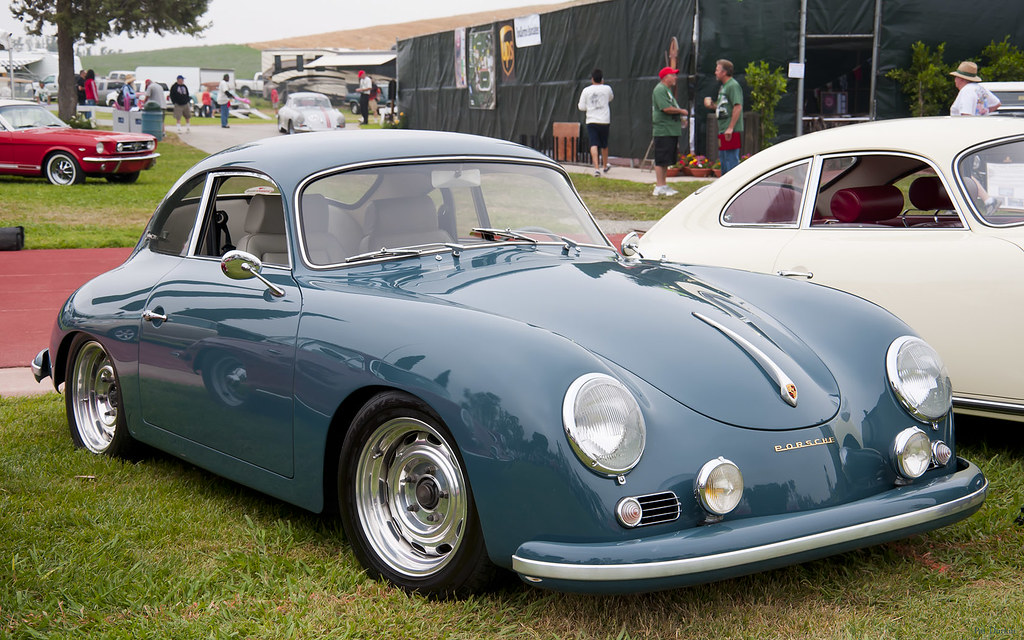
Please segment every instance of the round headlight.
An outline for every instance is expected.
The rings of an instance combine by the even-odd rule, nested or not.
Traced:
[[[119,142],[115,146],[117,154],[118,153],[122,153],[124,149],[124,147],[123,143]]]
[[[695,483],[695,493],[702,507],[709,512],[716,515],[724,515],[732,511],[739,504],[744,488],[742,475],[737,465],[723,457],[719,457],[704,464],[698,473]]]
[[[929,468],[932,460],[932,449],[930,439],[922,430],[916,427],[911,427],[904,430],[897,435],[894,445],[894,453],[898,472],[905,477],[911,479],[919,477]]]
[[[563,424],[568,439],[575,454],[589,468],[599,473],[611,476],[622,474],[632,469],[640,459],[645,445],[646,429],[642,413],[636,400],[621,382],[607,375],[594,373],[582,376],[574,381],[566,393],[563,405]]]
[[[95,149],[97,154],[102,154],[104,151],[104,143],[102,142],[97,142],[96,145]]]
[[[888,350],[886,358],[887,372],[892,389],[903,405],[914,417],[925,422],[933,422],[941,418],[951,409],[951,385],[946,368],[936,351],[921,339],[905,335],[893,341]]]

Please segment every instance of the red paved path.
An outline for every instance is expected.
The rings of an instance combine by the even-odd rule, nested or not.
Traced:
[[[127,248],[0,251],[0,368],[26,367],[39,350],[48,346],[49,337],[58,311],[71,293],[94,276],[121,264],[132,251]]]

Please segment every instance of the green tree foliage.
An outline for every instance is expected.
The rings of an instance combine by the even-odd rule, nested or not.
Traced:
[[[955,87],[949,75],[950,67],[943,62],[945,42],[939,44],[933,53],[922,41],[913,43],[911,66],[907,69],[894,69],[886,73],[886,77],[897,82],[906,98],[912,115],[917,116],[930,116],[948,113],[948,106],[955,97]]]
[[[207,10],[208,0],[135,0],[127,2],[120,0],[11,0],[10,12],[26,25],[29,34],[40,36],[45,25],[56,25],[59,81],[58,92],[59,116],[68,121],[76,111],[76,93],[73,55],[76,42],[91,44],[108,35],[123,33],[133,36],[152,32],[159,35],[170,32],[196,34],[206,28],[198,20]]]
[[[1008,34],[1001,42],[992,41],[982,52],[982,59],[987,60],[989,64],[980,68],[979,74],[984,81],[1017,81],[1024,80],[1024,52],[1009,42]]]
[[[750,62],[745,69],[745,80],[750,90],[751,100],[750,109],[760,113],[760,123],[762,146],[769,146],[771,141],[778,135],[778,127],[775,121],[775,109],[778,103],[786,92],[787,80],[782,68],[778,66],[774,71],[766,61]]]

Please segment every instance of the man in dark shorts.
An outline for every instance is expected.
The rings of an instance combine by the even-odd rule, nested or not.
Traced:
[[[658,196],[670,196],[679,193],[666,184],[667,167],[678,162],[678,140],[682,132],[682,117],[688,116],[688,110],[679,107],[674,94],[678,70],[670,67],[663,67],[659,73],[660,81],[652,91],[652,131],[653,137],[656,185],[652,194]]]
[[[578,103],[578,110],[586,112],[586,122],[589,142],[594,165],[594,175],[598,177],[602,175],[601,171],[608,172],[610,168],[608,161],[608,142],[610,127],[610,111],[609,104],[613,99],[613,92],[610,86],[603,83],[603,72],[599,69],[594,69],[592,73],[592,83],[582,90]]]

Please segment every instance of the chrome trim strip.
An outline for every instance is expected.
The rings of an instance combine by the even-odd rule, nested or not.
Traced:
[[[780,395],[783,400],[793,407],[797,407],[797,389],[794,383],[782,369],[767,355],[750,342],[731,330],[719,323],[698,312],[692,312],[693,316],[719,331],[751,356],[760,366],[777,386]]]
[[[120,156],[98,157],[85,157],[81,159],[85,162],[92,162],[99,163],[116,161],[117,162],[121,162],[156,159],[162,154],[157,153],[152,153],[144,156]]]
[[[971,509],[984,501],[989,484],[986,479],[985,485],[973,493],[951,502],[879,520],[760,546],[707,556],[658,562],[609,565],[556,563],[522,558],[513,554],[512,565],[514,571],[535,578],[587,581],[603,581],[653,579],[707,572],[766,561],[817,549],[876,536],[923,524]]]
[[[1024,414],[1024,405],[1006,402],[985,400],[963,397],[959,397],[954,395],[952,401],[954,409],[958,407],[976,409],[981,409],[996,412],[1020,414]]]
[[[42,169],[41,165],[34,165],[12,164],[0,164],[0,168],[5,169],[23,170],[27,170],[38,171]]]

